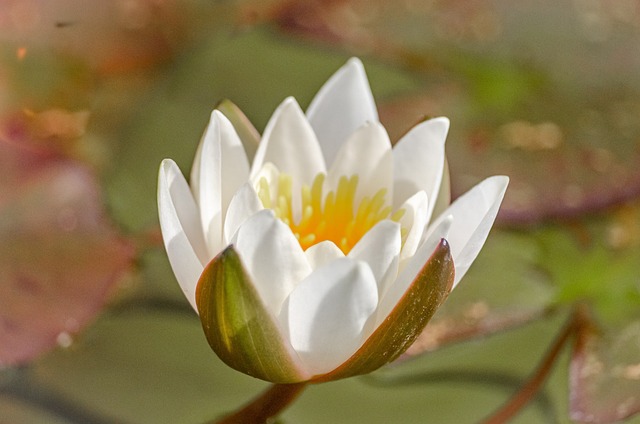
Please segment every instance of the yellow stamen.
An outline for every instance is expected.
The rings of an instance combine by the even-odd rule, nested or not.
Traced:
[[[324,174],[318,174],[314,179],[311,187],[304,185],[301,189],[301,215],[299,221],[294,223],[292,203],[292,176],[282,173],[278,175],[277,187],[272,191],[269,183],[263,176],[258,183],[258,196],[264,207],[273,209],[277,217],[290,227],[304,250],[322,241],[329,240],[334,242],[346,255],[357,242],[376,224],[385,218],[399,223],[405,212],[402,208],[394,212],[392,207],[385,204],[386,189],[380,189],[371,197],[364,197],[358,205],[354,205],[359,176],[340,177],[335,191],[331,191],[323,198]],[[407,232],[403,227],[401,233],[403,241]]]

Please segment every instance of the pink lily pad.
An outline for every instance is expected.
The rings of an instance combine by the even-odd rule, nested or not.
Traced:
[[[590,327],[578,334],[570,366],[570,416],[574,421],[589,423],[607,423],[618,422],[640,412],[640,320],[636,320],[615,331],[609,331],[603,336]]]
[[[73,0],[33,1],[7,0],[2,6],[10,18],[0,22],[0,39],[6,44],[16,44],[16,57],[21,60],[28,59],[32,51],[40,48],[51,49],[75,56],[85,58],[92,68],[103,74],[110,74],[133,71],[149,67],[165,61],[174,54],[176,43],[185,39],[185,8],[181,8],[176,1],[101,2],[87,8],[84,2]]]
[[[119,280],[132,263],[133,253],[132,245],[119,234],[108,220],[103,209],[99,187],[95,178],[88,170],[74,162],[60,159],[49,153],[0,139],[0,173],[3,183],[0,187],[0,366],[17,365],[28,361],[58,345],[67,346],[72,342],[72,336],[88,324],[102,308]]]

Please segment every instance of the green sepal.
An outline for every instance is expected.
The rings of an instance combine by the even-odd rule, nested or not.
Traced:
[[[227,99],[224,99],[217,104],[216,109],[223,113],[227,117],[234,127],[243,145],[245,152],[250,163],[252,162],[256,152],[261,137],[259,133],[250,121],[237,105]]]
[[[196,290],[196,301],[201,322],[209,344],[221,360],[231,367],[241,372],[260,379],[276,383],[294,383],[306,380],[292,359],[292,348],[288,347],[271,314],[267,311],[243,266],[240,258],[233,246],[229,246],[211,261],[205,268],[198,282]]]
[[[355,354],[336,369],[328,373],[314,378],[312,382],[322,382],[340,379],[369,373],[394,360],[407,350],[422,332],[431,318],[450,292],[454,281],[454,266],[448,242],[443,238],[426,263],[417,275],[403,296],[391,312]]]

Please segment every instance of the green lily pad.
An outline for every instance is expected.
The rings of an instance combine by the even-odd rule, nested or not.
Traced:
[[[33,382],[101,416],[111,417],[115,422],[146,424],[201,423],[223,415],[244,404],[267,387],[265,383],[234,371],[215,357],[207,343],[197,318],[161,311],[153,313],[132,309],[106,314],[68,349],[56,351],[35,363],[30,371]],[[527,375],[552,339],[562,320],[555,319],[536,323],[495,337],[482,344],[458,345],[425,356],[401,368],[386,369],[372,375],[381,378],[399,378],[401,373],[422,378],[420,384],[373,385],[367,378],[353,378],[310,386],[280,419],[285,423],[301,423],[331,422],[336,424],[359,422],[377,423],[421,421],[475,423],[503,401]],[[567,400],[565,371],[560,366],[549,383],[547,395],[552,398],[552,406],[537,401],[513,422],[519,424],[537,424],[541,422],[570,423],[563,417]],[[463,398],[465,408],[459,407]]]
[[[569,305],[580,302],[588,302],[594,313],[597,321],[609,328],[615,328],[625,325],[637,317],[640,306],[640,291],[638,287],[638,263],[640,263],[640,246],[634,246],[615,250],[604,241],[605,233],[602,223],[593,222],[581,228],[587,240],[581,240],[579,235],[560,227],[549,227],[537,232],[540,242],[540,268],[546,272],[557,289],[552,303],[562,305]]]
[[[507,231],[494,229],[480,255],[465,277],[438,311],[417,340],[404,356],[404,360],[425,352],[435,350],[453,343],[488,335],[522,325],[542,317],[554,298],[554,290],[547,277],[538,269],[539,249],[535,242],[524,235]]]

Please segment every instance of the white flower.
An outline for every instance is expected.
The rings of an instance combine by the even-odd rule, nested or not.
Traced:
[[[482,247],[495,218],[509,180],[502,176],[488,178],[450,205],[444,143],[450,122],[442,117],[419,123],[393,147],[380,121],[361,61],[353,58],[322,87],[304,115],[294,98],[287,98],[271,116],[251,163],[237,131],[245,131],[215,109],[194,160],[189,186],[174,161],[166,159],[160,167],[158,197],[161,228],[171,265],[187,299],[199,314],[211,347],[227,364],[250,375],[280,383],[329,380],[369,372],[396,358],[412,343],[450,290],[460,281]]]

